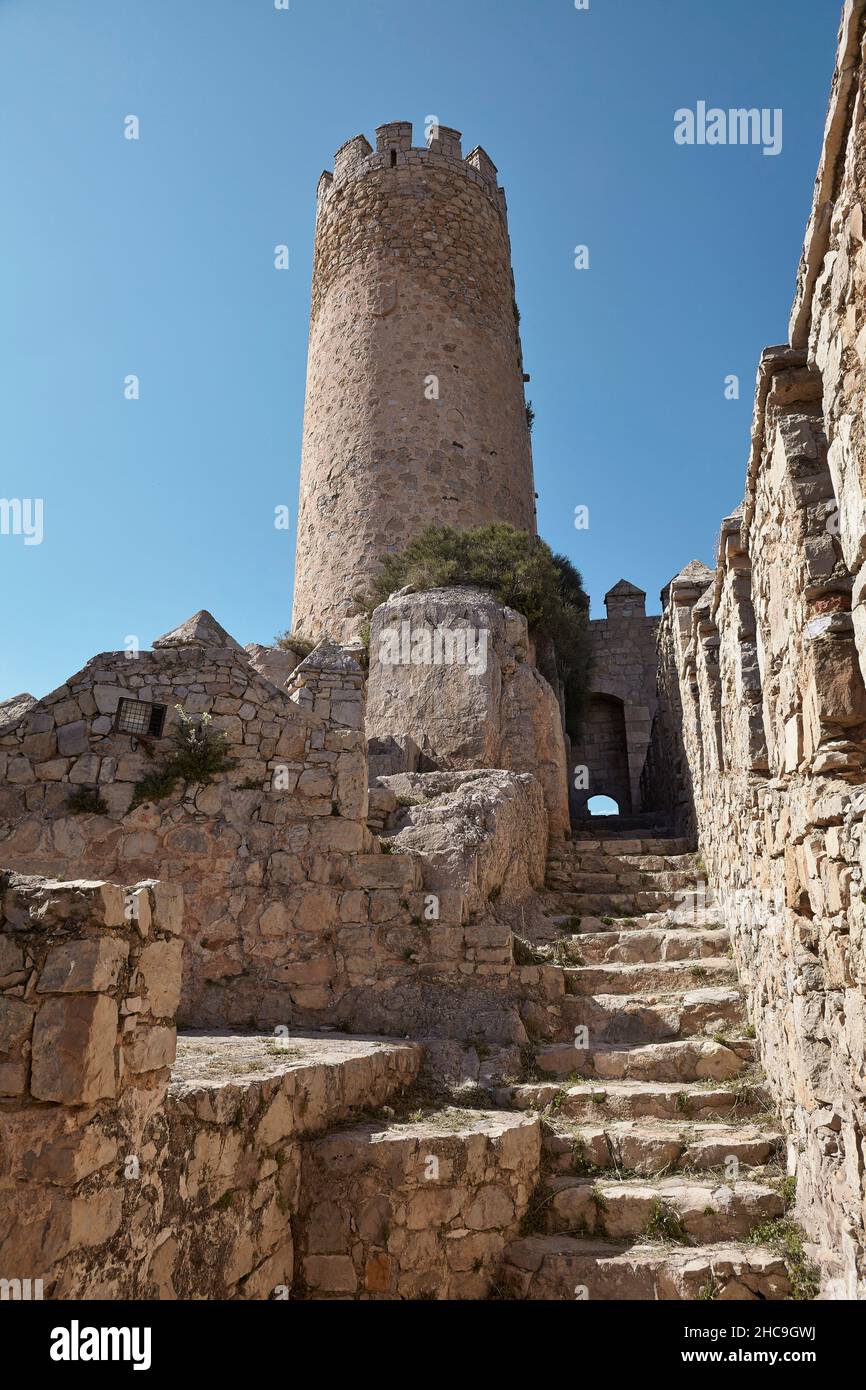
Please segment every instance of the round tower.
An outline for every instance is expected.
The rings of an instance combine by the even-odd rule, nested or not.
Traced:
[[[500,520],[535,533],[534,481],[505,200],[493,163],[480,147],[462,157],[460,132],[434,126],[425,148],[413,148],[410,122],[379,127],[375,152],[363,135],[351,140],[336,153],[333,174],[325,172],[319,182],[297,538],[293,630],[312,639],[325,631],[344,641],[355,634],[354,599],[365,591],[382,555],[402,549],[413,536],[432,523],[467,528]]]

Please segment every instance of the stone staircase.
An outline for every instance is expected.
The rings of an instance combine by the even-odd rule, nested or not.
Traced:
[[[524,1235],[507,1246],[502,1283],[504,1296],[532,1299],[784,1299],[792,1289],[782,1256],[749,1237],[785,1214],[784,1141],[757,1071],[726,930],[693,892],[702,871],[687,842],[667,836],[639,836],[630,825],[605,828],[606,840],[584,838],[556,847],[549,862],[544,903],[548,921],[535,944],[564,967],[567,993],[560,1036],[526,1057],[526,1080],[498,1090],[498,1103],[544,1115],[543,1176]]]

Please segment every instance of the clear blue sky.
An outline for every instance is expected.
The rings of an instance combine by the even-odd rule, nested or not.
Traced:
[[[829,92],[841,0],[594,0],[585,14],[569,0],[296,0],[282,13],[268,0],[2,0],[0,7],[0,326],[0,497],[44,498],[43,544],[0,534],[0,699],[24,690],[43,695],[99,651],[120,649],[130,633],[143,644],[207,606],[239,641],[266,641],[289,623],[294,534],[273,528],[275,506],[296,510],[316,181],[343,140],[387,121],[413,119],[419,144],[428,114],[463,131],[465,150],[480,142],[498,165],[508,200],[529,392],[536,411],[534,447],[541,533],[581,567],[598,617],[604,592],[623,575],[647,590],[655,612],[659,588],[691,557],[711,561],[719,520],[741,500],[756,362],[761,348],[784,339]],[[784,108],[784,151],[773,159],[756,148],[681,148],[674,143],[674,110],[697,104]],[[724,400],[724,377],[741,376],[741,400]],[[589,244],[591,269],[575,271],[573,247]],[[290,246],[290,270],[273,269],[275,244]],[[573,529],[574,506],[590,506],[590,530]],[[124,400],[124,377],[140,376],[140,400]],[[124,117],[140,118],[140,140],[123,139]]]

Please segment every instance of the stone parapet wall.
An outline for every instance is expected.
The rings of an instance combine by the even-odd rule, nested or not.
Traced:
[[[866,1085],[863,1062],[866,1045],[866,625],[862,596],[866,569],[866,441],[863,423],[864,365],[866,361],[866,69],[863,58],[866,2],[850,0],[845,4],[824,146],[791,321],[791,343],[765,350],[760,362],[744,502],[722,525],[715,572],[693,563],[668,585],[659,637],[660,710],[654,733],[653,765],[675,770],[664,793],[681,826],[695,825],[718,912],[730,926],[768,1081],[789,1130],[789,1170],[797,1176],[797,1211],[821,1256],[831,1297],[866,1297]]]
[[[541,1152],[540,1121],[535,1117],[481,1111],[443,1111],[434,1117],[387,1129],[373,1123],[327,1136],[305,1147],[302,1164],[302,1259],[299,1271],[307,1298],[431,1299],[484,1299],[497,1278],[507,1243],[518,1233],[539,1176]]]
[[[175,1017],[181,989],[182,893],[174,886],[150,881],[125,888],[113,883],[78,881],[60,883],[6,873],[0,874],[0,1279],[42,1281],[45,1297],[104,1296],[124,1283],[128,1262],[144,1260],[155,1232],[150,1169],[162,1144],[163,1108],[175,1051]]]
[[[771,1086],[790,1135],[789,1165],[798,1178],[798,1212],[818,1245],[832,1286],[852,1296],[864,1274],[862,1145],[866,1126],[866,1101],[862,1085],[866,974],[861,850],[866,699],[849,608],[851,581],[831,519],[834,503],[814,374],[786,348],[763,355],[754,425],[760,446],[748,476],[745,504],[723,522],[715,574],[690,566],[669,585],[659,644],[661,712],[656,731],[669,764],[686,770],[679,807],[691,796],[694,823],[720,917],[732,928],[735,953]]]
[[[714,574],[692,564],[669,585],[659,637],[661,709],[656,729],[655,762],[679,769],[670,795],[684,824],[691,810],[708,874],[728,923],[769,1081],[790,1134],[789,1167],[797,1176],[798,1212],[822,1257],[829,1288],[839,1297],[863,1296],[866,1286],[866,1088],[862,1061],[866,1047],[866,844],[863,823],[866,807],[866,637],[860,596],[866,541],[862,407],[866,273],[862,210],[866,203],[866,84],[862,56],[866,4],[851,0],[845,7],[825,145],[792,321],[792,344],[765,350],[760,362],[744,504],[723,522]]]
[[[279,690],[251,667],[248,655],[207,615],[200,615],[131,661],[121,653],[100,655],[51,695],[31,704],[0,729],[0,860],[17,872],[126,881],[156,878],[181,886],[186,897],[184,975],[179,1021],[185,1026],[333,1026],[408,1033],[422,1018],[429,1034],[453,1027],[468,1031],[478,1015],[496,1041],[523,1041],[514,995],[519,981],[507,927],[498,928],[496,960],[490,954],[489,927],[476,905],[470,865],[440,898],[424,868],[433,846],[422,839],[405,852],[373,835],[367,826],[368,798],[362,674],[351,653],[325,642],[292,672],[289,690]],[[140,779],[160,769],[175,750],[176,704],[222,731],[230,765],[187,787],[181,782],[155,800],[132,805]],[[533,779],[502,773],[534,813],[514,828],[503,859],[513,877],[543,861],[548,826]],[[116,714],[121,699],[167,711],[161,735],[133,735],[118,728]],[[491,784],[475,796],[478,811],[493,822],[499,790]],[[69,802],[82,788],[101,800],[79,811]]]

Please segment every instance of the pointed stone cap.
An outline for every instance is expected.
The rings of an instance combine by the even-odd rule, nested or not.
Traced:
[[[646,592],[622,578],[618,583],[606,593],[604,600],[608,617],[628,617],[645,616]]]
[[[314,649],[292,672],[292,685],[303,675],[312,675],[318,672],[329,671],[361,676],[363,674],[360,666],[350,652],[326,635]]]
[[[669,583],[661,592],[662,607],[666,608],[671,594],[675,593],[687,603],[691,597],[697,598],[714,579],[714,572],[701,561],[694,559],[685,566]]]
[[[152,644],[154,649],[161,649],[191,646],[206,648],[226,648],[238,651],[248,658],[242,647],[228,633],[207,610],[200,610],[175,629],[154,640]]]
[[[609,590],[605,596],[605,599],[615,596],[635,596],[646,597],[646,592],[622,578],[618,583]]]
[[[700,585],[704,587],[713,579],[713,571],[701,561],[695,559],[688,563],[674,578],[670,583],[675,584],[682,582],[686,584]]]

